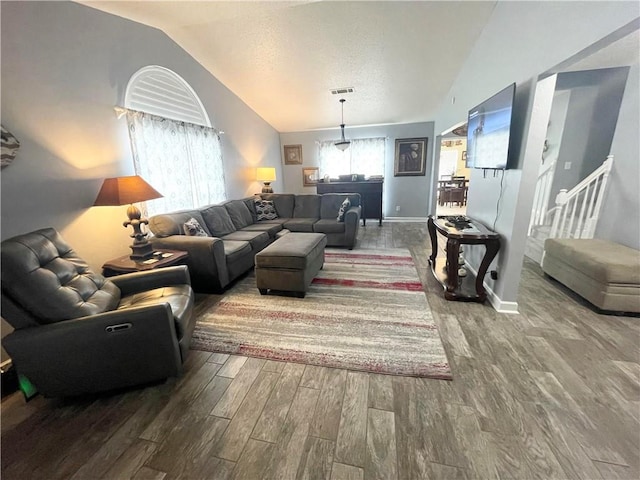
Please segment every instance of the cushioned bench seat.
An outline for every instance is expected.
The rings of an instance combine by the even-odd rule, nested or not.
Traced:
[[[545,243],[545,252],[542,267],[544,272],[577,293],[602,310],[626,312],[640,312],[640,251],[609,241],[597,239],[547,239]]]
[[[255,256],[256,285],[262,295],[272,290],[298,293],[299,297],[304,297],[307,289],[314,277],[322,267],[324,262],[324,249],[327,244],[326,235],[318,233],[289,233],[278,239]]]

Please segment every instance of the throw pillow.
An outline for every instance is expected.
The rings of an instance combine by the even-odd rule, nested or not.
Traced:
[[[344,222],[344,217],[347,210],[351,207],[351,203],[349,199],[350,198],[346,198],[341,205],[338,213],[337,220],[339,222]]]
[[[268,200],[256,199],[255,202],[255,206],[257,221],[268,220],[272,220],[278,218],[273,201]]]
[[[183,230],[186,236],[208,236],[206,232],[195,218],[192,218],[183,224]]]

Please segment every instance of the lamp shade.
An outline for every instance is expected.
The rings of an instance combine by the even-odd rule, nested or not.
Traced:
[[[163,196],[143,179],[139,176],[125,176],[105,179],[96,199],[93,206],[117,206],[136,203],[162,197]]]
[[[276,180],[276,169],[273,167],[258,167],[256,174],[256,180],[264,182],[271,182]]]

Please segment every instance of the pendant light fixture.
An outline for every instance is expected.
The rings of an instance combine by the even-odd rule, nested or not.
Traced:
[[[345,125],[344,122],[344,105],[345,99],[340,99],[340,101],[342,109],[342,122],[340,126],[341,128],[341,139],[340,141],[335,143],[335,146],[342,151],[346,150],[350,145],[351,142],[345,139],[344,130]]]

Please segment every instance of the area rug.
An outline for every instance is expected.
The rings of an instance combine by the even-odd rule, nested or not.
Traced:
[[[285,361],[386,374],[451,379],[451,370],[412,258],[407,249],[346,251],[328,248],[325,255],[325,265],[313,282],[304,299],[271,294],[263,296],[257,290],[253,274],[240,281],[218,303],[199,316],[191,344],[194,349],[243,355]]]

